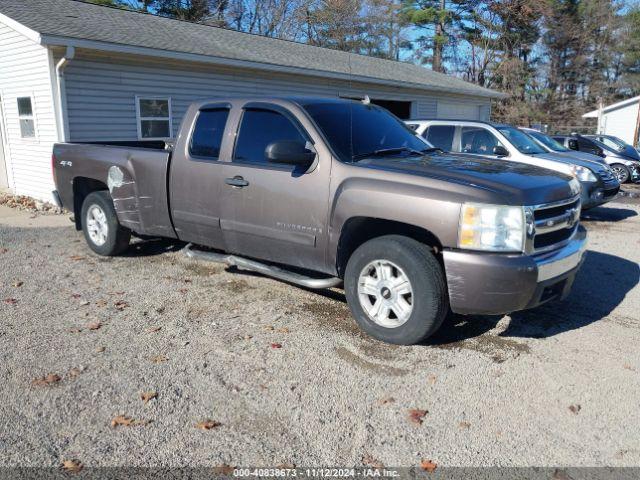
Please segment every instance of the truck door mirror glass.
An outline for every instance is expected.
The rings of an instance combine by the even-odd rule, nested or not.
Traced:
[[[265,148],[265,156],[269,162],[292,165],[309,166],[312,164],[316,157],[316,153],[308,149],[304,143],[296,141],[283,140],[283,141],[272,142]]]
[[[500,145],[496,145],[493,149],[493,154],[499,157],[504,157],[509,156],[509,152],[504,146]]]
[[[568,148],[572,149],[573,150],[578,150],[578,142],[575,140],[572,139],[568,140]]]

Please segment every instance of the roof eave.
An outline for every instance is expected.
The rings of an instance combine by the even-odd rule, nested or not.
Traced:
[[[72,46],[78,48],[127,54],[140,55],[186,61],[271,71],[362,82],[397,87],[399,82],[372,77],[344,74],[319,70],[287,66],[269,63],[248,61],[208,55],[196,54],[114,43],[68,37],[57,36],[42,34],[39,39],[40,44],[50,46]],[[486,98],[498,99],[507,98],[507,94],[480,87],[468,90],[464,89],[426,85],[420,83],[402,82],[402,86],[423,90],[458,94]]]

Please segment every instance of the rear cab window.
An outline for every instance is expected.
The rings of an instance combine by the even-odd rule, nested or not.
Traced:
[[[191,156],[211,159],[215,160],[219,158],[223,137],[224,131],[229,113],[229,108],[217,108],[215,109],[207,109],[201,110],[198,114],[190,143],[189,151]]]
[[[258,108],[246,108],[242,117],[237,140],[232,161],[238,163],[265,164],[274,165],[265,157],[265,150],[269,144],[279,141],[297,141],[305,144],[307,140],[298,127],[284,114],[274,110]]]
[[[446,152],[451,152],[453,149],[456,127],[447,125],[432,125],[424,132],[423,137],[432,145],[441,149]]]

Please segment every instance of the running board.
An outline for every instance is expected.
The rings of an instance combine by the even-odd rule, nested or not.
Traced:
[[[301,274],[285,270],[284,269],[234,255],[205,251],[194,249],[193,244],[188,244],[183,250],[185,255],[190,258],[225,264],[236,267],[240,269],[259,273],[280,280],[312,289],[323,289],[336,287],[342,284],[342,280],[336,277],[320,278],[309,277]]]

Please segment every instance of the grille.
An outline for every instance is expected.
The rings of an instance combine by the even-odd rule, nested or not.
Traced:
[[[534,211],[535,234],[533,240],[533,248],[536,253],[558,248],[569,241],[576,231],[578,227],[580,212],[580,199],[575,199],[564,203],[538,206]]]

